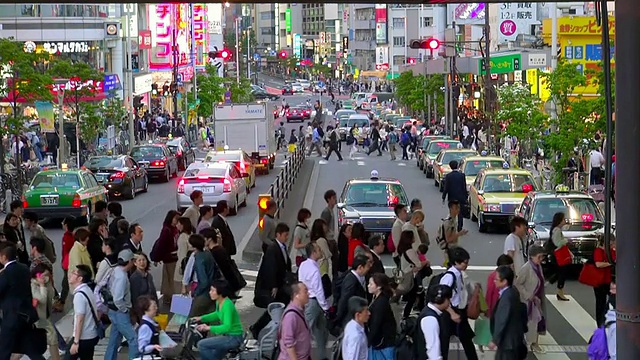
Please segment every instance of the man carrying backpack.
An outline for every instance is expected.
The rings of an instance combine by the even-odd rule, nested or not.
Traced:
[[[449,336],[456,335],[460,341],[464,349],[467,360],[477,360],[478,358],[473,341],[475,335],[468,321],[466,310],[469,296],[464,283],[462,272],[466,270],[469,264],[470,256],[466,250],[460,247],[451,247],[449,253],[449,267],[447,271],[434,279],[439,279],[439,284],[449,286],[452,290],[451,305],[447,310],[451,316]],[[449,347],[449,342],[442,343],[442,352],[448,355]]]
[[[413,338],[414,344],[414,360],[437,359],[448,359],[449,327],[451,322],[447,312],[451,305],[452,289],[448,286],[439,284],[429,288],[426,295],[428,303],[419,315]]]

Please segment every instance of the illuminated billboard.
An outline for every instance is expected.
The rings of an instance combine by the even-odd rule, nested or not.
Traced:
[[[388,40],[387,27],[388,23],[387,16],[387,4],[375,4],[375,12],[376,34],[376,44],[387,44]]]
[[[174,54],[172,54],[172,46],[174,42],[177,47],[178,63],[179,66],[185,66],[190,64],[189,52],[190,48],[189,4],[183,4],[165,3],[163,4],[153,4],[149,5],[148,19],[149,29],[151,32],[151,48],[149,52],[149,69],[156,71],[171,70],[174,63]]]

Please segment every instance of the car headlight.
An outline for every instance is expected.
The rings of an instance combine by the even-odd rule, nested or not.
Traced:
[[[486,212],[500,212],[500,205],[496,204],[484,204],[483,206],[483,210]]]

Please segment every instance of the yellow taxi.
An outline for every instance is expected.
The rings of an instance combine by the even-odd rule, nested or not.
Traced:
[[[480,155],[468,156],[462,159],[459,165],[459,168],[465,175],[467,186],[467,192],[475,181],[475,180],[480,170],[486,168],[509,168],[509,163],[505,161],[502,157],[493,155],[486,156]]]
[[[233,163],[236,165],[242,176],[245,180],[248,192],[250,192],[250,189],[255,187],[256,183],[256,164],[247,153],[240,149],[236,150],[225,150],[221,151],[213,150],[209,151],[205,157],[204,161],[205,163],[212,162],[226,162]]]
[[[450,162],[455,160],[459,162],[462,159],[468,156],[473,156],[478,155],[476,151],[471,149],[458,148],[454,149],[442,149],[436,157],[433,167],[434,175],[434,186],[439,187],[441,193],[444,189],[444,179],[446,175],[452,171],[449,165]]]
[[[483,233],[487,231],[489,225],[506,225],[514,215],[516,209],[522,202],[527,193],[540,190],[540,186],[536,182],[530,172],[522,169],[483,168],[479,171],[475,181],[470,187],[468,203],[470,208],[471,221],[477,221],[479,232]]]

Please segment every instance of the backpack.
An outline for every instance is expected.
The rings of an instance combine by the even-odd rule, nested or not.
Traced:
[[[400,330],[397,337],[396,350],[396,359],[413,359],[415,351],[414,336],[416,329],[418,322],[418,317],[409,317],[401,321],[400,326]]]
[[[343,360],[342,351],[342,343],[344,335],[344,333],[342,333],[336,340],[333,345],[331,349],[331,360]]]
[[[163,261],[162,260],[162,255],[161,253],[160,238],[156,239],[154,243],[151,251],[149,255],[150,260],[155,263]]]
[[[444,222],[448,219],[443,219],[441,225],[438,230],[436,237],[436,242],[440,248],[441,250],[445,250],[448,248],[448,244],[446,240],[446,235],[444,227]]]
[[[100,314],[107,314],[109,309],[117,310],[112,295],[109,288],[109,282],[113,274],[114,270],[113,268],[110,268],[104,278],[98,283],[96,285],[94,289],[94,295],[96,303],[96,311]]]
[[[613,324],[615,324],[615,321],[609,321],[599,328],[595,329],[589,341],[589,344],[587,350],[588,358],[591,360],[608,360],[609,358],[608,344],[607,341],[606,329]]]
[[[398,136],[395,132],[390,132],[388,135],[388,140],[389,144],[397,144],[398,140]]]
[[[432,277],[429,282],[428,288],[431,288],[440,284],[441,279],[447,274],[451,274],[453,278],[453,282],[451,286],[453,292],[455,292],[457,287],[456,284],[456,279],[455,274],[451,271],[447,270],[447,271],[441,273],[437,275]]]
[[[193,251],[192,250],[188,250],[186,255],[185,258],[183,258],[180,264],[180,270],[181,274],[184,274],[186,267],[186,266]]]
[[[281,336],[281,328],[285,315],[291,312],[294,313],[303,320],[305,324],[308,328],[308,323],[307,325],[306,320],[298,311],[291,309],[287,309],[282,315],[282,317],[277,332],[277,338],[272,353],[271,360],[275,360],[278,359],[281,350],[280,347],[280,343],[279,343]],[[340,339],[341,341],[341,336]]]

